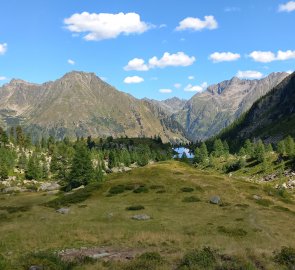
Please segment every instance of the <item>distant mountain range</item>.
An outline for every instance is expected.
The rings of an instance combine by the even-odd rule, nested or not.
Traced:
[[[288,135],[295,137],[295,72],[286,78],[278,85],[254,103],[248,112],[246,113],[238,120],[220,134],[220,138],[228,140],[236,144],[248,138],[253,139],[261,138],[265,141],[273,142],[281,139]]]
[[[244,113],[259,99],[280,83],[287,77],[289,73],[273,73],[260,80],[242,80],[235,77],[231,79],[208,87],[206,91],[196,94],[189,100],[180,99],[176,97],[162,101],[147,99],[137,99],[130,95],[117,90],[99,78],[93,73],[78,72],[74,71],[66,74],[58,80],[40,84],[36,84],[14,79],[0,88],[0,125],[7,128],[20,124],[35,137],[52,135],[57,138],[83,136],[103,137],[108,136],[148,137],[160,135],[164,141],[179,142],[189,139],[193,141],[204,140],[217,134],[224,128],[229,126]]]
[[[197,94],[187,101],[181,110],[173,114],[173,118],[183,126],[189,139],[194,141],[207,139],[219,133],[224,128],[228,126],[249,109],[256,100],[267,93],[289,75],[286,73],[273,73],[268,76],[259,80],[243,80],[236,77],[208,87],[206,91]]]
[[[13,80],[0,88],[0,124],[5,127],[8,127],[19,124],[23,125],[25,129],[36,137],[51,135],[57,138],[83,136],[91,135],[95,137],[108,136],[120,137],[121,136],[138,137],[160,135],[163,141],[186,141],[183,128],[158,106],[144,100],[140,100],[117,90],[100,79],[94,73],[74,72],[65,74],[62,78],[55,81],[42,84],[34,84],[19,80]]]

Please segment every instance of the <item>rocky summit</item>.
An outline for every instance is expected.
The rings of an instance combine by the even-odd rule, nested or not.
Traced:
[[[14,79],[0,88],[0,124],[5,127],[9,128],[10,126],[21,125],[29,132],[36,137],[46,136],[51,135],[57,138],[63,138],[67,136],[72,138],[91,135],[94,137],[104,137],[109,136],[118,137],[122,136],[135,137],[148,137],[160,135],[163,141],[169,141],[173,142],[186,141],[182,127],[174,120],[172,120],[166,112],[158,106],[144,100],[137,99],[128,94],[119,91],[99,78],[94,73],[76,72],[74,71],[66,74],[61,78],[55,81],[41,84],[36,84]]]
[[[229,125],[238,118],[251,107],[254,102],[267,93],[289,75],[287,74],[289,73],[282,72],[278,73],[273,73],[263,79],[257,80],[250,80],[240,79],[236,77],[208,87],[207,90],[202,93],[198,93],[191,98],[184,106],[181,110],[174,114],[173,118],[183,126],[189,139],[194,140],[204,140],[219,133],[221,130]]]

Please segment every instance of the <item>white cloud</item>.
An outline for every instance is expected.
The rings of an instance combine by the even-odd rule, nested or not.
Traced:
[[[0,76],[0,81],[4,81],[9,79],[8,78],[4,76]]]
[[[161,28],[166,28],[168,26],[166,24],[162,24],[158,27]]]
[[[73,65],[75,65],[75,61],[71,59],[68,59],[67,63],[68,61],[68,64]]]
[[[171,54],[167,52],[165,52],[163,56],[159,59],[155,56],[150,59],[149,62],[149,67],[151,68],[155,68],[157,67],[162,68],[170,66],[175,66],[173,67],[179,66],[183,66],[183,67],[192,65],[195,62],[196,58],[192,56],[193,57],[191,57],[187,55],[183,52],[178,52],[175,54]]]
[[[212,30],[218,28],[218,24],[214,17],[215,16],[209,15],[211,16],[206,16],[205,15],[204,20],[202,20],[198,18],[188,17],[181,21],[176,29],[178,31],[188,30],[188,29],[196,31],[200,31],[204,29],[208,29]]]
[[[208,86],[207,82],[204,82],[200,85],[194,85],[190,84],[185,87],[184,91],[191,92],[202,92],[206,90]]]
[[[286,73],[291,74],[295,71],[292,70],[288,70],[287,72],[286,70]]]
[[[174,87],[178,89],[181,88],[182,85],[180,83],[176,83],[175,82]]]
[[[124,83],[128,84],[132,84],[139,83],[143,82],[145,80],[141,77],[137,76],[130,76],[132,77],[127,77],[124,79]]]
[[[162,93],[170,93],[173,91],[170,89],[160,89],[159,92]]]
[[[284,4],[279,5],[279,9],[277,9],[281,12],[290,12],[295,11],[295,1],[290,1]]]
[[[132,70],[141,71],[147,71],[149,69],[147,65],[146,65],[144,60],[139,58],[135,58],[131,60],[130,60],[126,66],[125,65],[124,70],[128,71]]]
[[[196,58],[192,56],[191,57],[187,55],[183,52],[178,52],[174,54],[170,54],[169,52],[165,52],[161,58],[159,59],[155,56],[149,59],[148,64],[146,64],[144,60],[139,58],[135,58],[129,61],[127,65],[123,69],[127,71],[133,70],[140,71],[146,71],[153,68],[164,68],[169,66],[178,67],[176,66],[181,66],[183,67],[192,65],[195,62]]]
[[[215,63],[224,62],[235,61],[239,59],[241,57],[240,54],[236,53],[228,52],[213,52],[209,57],[209,59]]]
[[[92,13],[84,12],[82,13],[74,13],[71,17],[64,19],[64,23],[69,31],[76,33],[86,33],[84,39],[88,41],[96,41],[115,38],[122,34],[126,35],[133,34],[140,34],[146,31],[152,26],[142,21],[139,14],[135,13],[120,13],[116,14],[106,13]]]
[[[276,60],[276,58],[274,53],[270,51],[254,51],[249,55],[254,61],[259,62],[266,63],[271,62],[275,60]]]
[[[237,71],[239,72],[235,75],[239,78],[242,79],[259,79],[263,77],[263,74],[262,73],[257,71],[248,70],[246,71]]]
[[[195,77],[191,75],[192,76],[188,76],[189,81],[190,80],[194,80],[195,78]]]
[[[289,50],[284,52],[284,51],[279,50],[277,54],[277,60],[281,60],[282,61],[284,60],[295,59],[295,50],[293,51]]]
[[[291,59],[295,59],[295,51],[290,50],[284,51],[279,50],[276,54],[270,51],[254,51],[248,55],[255,61],[258,62],[267,63],[275,61],[282,61]]]
[[[0,55],[4,55],[5,54],[7,50],[7,45],[8,47],[7,43],[3,43],[1,44],[0,42]]]

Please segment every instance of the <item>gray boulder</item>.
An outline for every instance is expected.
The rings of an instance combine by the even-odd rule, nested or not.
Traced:
[[[210,203],[213,204],[218,204],[216,205],[221,204],[221,198],[218,196],[214,196],[210,198]]]
[[[257,200],[261,200],[261,196],[257,195],[253,195],[253,199]]]
[[[132,216],[132,219],[135,220],[150,220],[151,218],[151,217],[145,214],[139,214]]]
[[[61,214],[68,214],[70,210],[69,208],[61,208],[55,211]]]
[[[59,190],[61,186],[55,182],[44,182],[46,183],[42,183],[39,189],[39,190],[44,191],[48,191]]]

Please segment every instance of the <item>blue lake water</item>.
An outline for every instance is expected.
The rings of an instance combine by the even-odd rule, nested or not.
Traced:
[[[184,152],[188,158],[192,158],[194,157],[193,153],[190,153],[190,150],[188,148],[182,147],[178,147],[180,148],[174,148],[174,152],[175,150],[178,154],[173,157],[176,158],[181,158],[181,157],[183,154]]]

